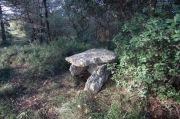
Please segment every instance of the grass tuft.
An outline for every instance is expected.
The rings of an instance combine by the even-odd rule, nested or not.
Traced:
[[[1,86],[0,89],[0,96],[2,96],[11,95],[15,93],[17,89],[16,88],[16,87],[11,84],[5,84]]]

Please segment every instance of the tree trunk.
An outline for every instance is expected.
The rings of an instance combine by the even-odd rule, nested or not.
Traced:
[[[38,19],[40,20],[40,24],[39,33],[40,31],[39,36],[39,42],[41,45],[44,41],[43,36],[44,32],[45,34],[44,27],[45,29],[43,21],[42,9],[42,5],[40,1],[38,0],[39,8],[38,12],[39,18]]]
[[[29,22],[29,24],[33,25],[34,23],[30,16],[29,10],[28,9],[28,5],[27,7],[28,3],[25,7],[26,14]],[[32,33],[31,38],[31,42],[33,42],[37,40],[36,31],[34,27],[32,25]]]
[[[5,28],[3,18],[3,16],[1,4],[0,5],[0,13],[1,25],[1,29],[2,35],[1,33],[2,37],[2,44],[6,43],[6,39]]]
[[[151,0],[150,7],[151,8],[150,12],[150,16],[153,17],[154,17],[155,7],[156,9],[157,0]]]
[[[47,0],[43,0],[43,3],[45,11],[45,21],[46,27],[48,38],[48,44],[51,40],[50,29],[48,18],[48,11],[47,4]]]

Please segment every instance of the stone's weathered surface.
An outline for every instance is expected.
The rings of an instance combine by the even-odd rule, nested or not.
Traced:
[[[87,82],[86,82],[84,90],[86,91],[89,90],[94,91],[92,92],[96,93],[100,90],[103,85],[107,80],[110,74],[110,73],[106,68],[106,64],[102,65],[97,67],[97,68],[87,80]]]
[[[90,64],[87,69],[87,71],[91,74],[97,69],[98,65],[96,64]]]
[[[84,52],[77,54],[74,55],[66,58],[67,61],[72,64],[79,67],[89,66],[91,64],[101,64],[113,62],[117,59],[117,56],[111,51],[104,49],[91,49],[89,50],[88,50]]]
[[[92,92],[96,93],[100,90],[103,85],[107,80],[110,74],[110,72],[106,69],[107,65],[107,63],[111,63],[116,61],[117,60],[117,56],[111,51],[104,49],[91,49],[84,52],[77,54],[74,55],[66,58],[66,59],[70,64],[71,62],[70,71],[73,77],[74,76],[80,76],[83,72],[88,71],[91,75],[87,80],[84,90],[86,91],[89,90],[94,91]]]
[[[72,76],[77,76],[81,74],[82,72],[86,70],[86,67],[78,67],[72,64],[73,65],[71,65],[69,70],[70,70]]]

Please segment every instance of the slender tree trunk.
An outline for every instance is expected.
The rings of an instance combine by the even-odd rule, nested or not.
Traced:
[[[2,35],[1,33],[2,37],[2,44],[6,43],[6,39],[5,28],[3,18],[3,16],[1,4],[0,5],[0,12],[1,26],[1,31]]]
[[[44,28],[43,21],[41,17],[40,19],[40,39],[39,40],[40,44],[42,44],[44,40],[43,38]]]
[[[28,18],[30,24],[34,24],[32,19],[31,18],[28,10],[28,6],[25,7],[26,11],[25,9],[26,13],[26,14]],[[32,33],[33,31],[32,35],[32,39],[31,42],[35,41],[36,39],[37,41],[36,32],[36,31],[34,27],[32,27]]]
[[[155,7],[156,9],[157,0],[151,0],[150,7],[151,8],[150,12],[150,16],[153,17],[154,17]]]
[[[32,36],[32,42],[37,40],[36,35],[36,31],[34,27],[32,29],[33,34],[32,32],[33,35]],[[34,24],[30,17],[28,11],[27,14],[29,21],[30,24]]]
[[[120,7],[120,12],[122,16],[124,21],[126,22],[127,20],[125,13],[122,7]]]
[[[49,17],[48,14],[47,1],[48,0],[43,0],[43,3],[45,11],[45,21],[46,27],[48,38],[48,44],[51,40],[51,38],[50,29],[48,17]]]
[[[41,45],[44,41],[43,37],[44,31],[44,27],[45,29],[43,21],[42,9],[42,5],[40,1],[38,0],[39,8],[38,12],[39,18],[38,18],[40,21],[40,25],[39,32],[40,30],[39,37],[39,42]]]

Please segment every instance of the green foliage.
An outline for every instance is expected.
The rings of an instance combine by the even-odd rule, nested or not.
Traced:
[[[57,74],[61,71],[67,70],[69,67],[69,65],[67,61],[65,61],[65,57],[84,51],[90,48],[91,46],[87,44],[80,43],[61,38],[63,39],[61,39],[52,42],[48,45],[45,44],[41,46],[33,43],[29,45],[19,46],[14,45],[14,46],[9,47],[5,47],[0,50],[0,79],[1,81],[5,81],[9,77],[11,69],[9,65],[13,63],[13,64],[20,65],[25,63],[29,66],[29,70],[25,71],[30,77],[30,73],[31,74],[36,77],[48,77]]]
[[[133,112],[127,112],[120,110],[120,109],[118,105],[119,104],[113,103],[110,107],[110,108],[106,117],[104,118],[107,119],[144,119],[144,117],[138,113],[136,115],[136,111],[138,110],[133,110]]]
[[[12,30],[21,31],[25,30],[24,29],[22,23],[21,25],[21,21],[16,21],[18,20],[14,21],[10,21],[10,26]]]
[[[122,115],[122,111],[120,110],[118,105],[114,103],[115,104],[112,104],[107,115],[106,119],[117,119],[121,117]]]
[[[30,64],[31,64],[31,70],[32,74],[36,77],[47,77],[58,74],[62,71],[67,70],[69,67],[69,65],[66,60],[65,62],[65,57],[81,52],[90,48],[90,46],[74,42],[75,41],[67,41],[67,39],[60,39],[57,41],[52,41],[50,45],[38,46],[33,44],[31,47],[32,53],[31,53],[27,56],[25,56]]]
[[[13,115],[13,110],[12,110],[14,105],[13,102],[13,100],[9,99],[6,100],[0,99],[0,118],[5,119],[16,119],[16,117],[14,113]]]
[[[70,22],[66,14],[64,14],[64,10],[62,9],[57,9],[53,11],[51,15],[50,13],[49,19],[52,19],[49,21],[50,23],[51,28],[53,28],[51,35],[52,35],[52,39],[57,39],[62,37],[66,37],[71,39],[74,35],[75,34],[75,30],[70,27],[69,26],[69,22]],[[28,31],[27,29],[26,31]]]
[[[0,82],[8,81],[6,80],[8,79],[10,75],[10,70],[12,70],[8,67],[4,67],[3,69],[0,69]]]
[[[7,81],[7,79],[9,78],[11,67],[10,69],[8,62],[9,64],[8,60],[9,62],[9,58],[8,54],[7,56],[8,52],[9,51],[5,52],[6,48],[5,48],[1,50],[0,53],[0,82],[2,82]]]
[[[154,95],[158,96],[160,100],[166,100],[172,98],[178,101],[179,103],[180,101],[180,96],[179,98],[180,92],[180,91],[175,89],[172,85],[173,84],[167,83],[165,84],[154,84],[150,85],[152,86],[150,90],[152,91],[150,92],[154,92]]]
[[[10,24],[10,25],[13,30],[17,30],[17,23],[14,21],[13,20]]]
[[[180,46],[179,48],[180,42],[180,14],[176,14],[172,19],[152,18],[148,19],[141,15],[131,21],[127,23],[123,26],[123,32],[118,34],[114,39],[114,43],[115,43],[117,47],[115,50],[116,53],[119,57],[119,64],[115,64],[110,67],[114,74],[112,79],[116,80],[117,84],[123,86],[128,87],[129,91],[139,90],[140,95],[145,96],[152,83],[158,80],[162,81],[166,79],[170,80],[169,77],[178,77],[180,72],[179,61],[180,63]],[[134,83],[129,85],[128,81],[129,79],[133,79]]]
[[[66,57],[69,56],[79,53],[91,48],[93,46],[88,45],[90,44],[80,43],[78,42],[73,40],[71,41],[67,41],[67,39],[61,39],[56,42],[55,43],[60,45],[56,45],[61,49],[62,56]]]

